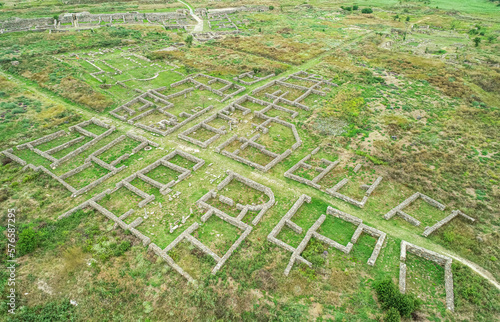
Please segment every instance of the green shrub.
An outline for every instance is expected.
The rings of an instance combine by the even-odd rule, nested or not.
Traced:
[[[192,35],[188,35],[185,40],[185,42],[188,46],[189,48],[192,45],[193,41],[193,37]]]
[[[39,245],[41,237],[40,233],[36,231],[31,227],[20,231],[19,238],[17,242],[17,248],[18,256],[22,256],[29,253],[33,252]]]
[[[382,165],[386,164],[386,162],[377,158],[377,157],[370,155],[369,154],[365,152],[360,150],[356,150],[355,153],[358,155],[366,157],[368,159],[376,165]]]
[[[394,308],[398,310],[401,316],[408,317],[419,308],[420,304],[420,300],[413,295],[407,294],[403,294],[398,290],[396,285],[389,279],[375,283],[375,288],[378,298],[378,299],[381,304],[382,308],[388,310]]]
[[[370,8],[363,8],[362,11],[363,14],[369,14],[373,13],[373,10]]]
[[[384,322],[399,322],[401,321],[401,317],[399,311],[395,308],[393,307],[388,310],[384,318]]]
[[[114,248],[113,253],[114,256],[120,256],[124,254],[125,252],[131,248],[131,242],[127,240],[125,241],[123,241]]]

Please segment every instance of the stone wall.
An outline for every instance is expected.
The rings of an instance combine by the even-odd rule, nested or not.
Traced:
[[[385,233],[381,231],[363,224],[361,219],[330,207],[327,208],[327,214],[332,215],[343,220],[353,223],[357,228],[350,241],[346,246],[342,245],[335,241],[316,232],[327,217],[323,214],[319,218],[307,232],[300,244],[295,248],[290,245],[285,243],[277,238],[283,228],[286,226],[298,234],[302,234],[303,229],[292,221],[291,219],[304,203],[310,203],[312,198],[303,193],[294,204],[282,218],[279,223],[275,226],[267,237],[268,241],[275,244],[284,249],[292,253],[290,260],[283,274],[288,275],[296,261],[312,267],[312,263],[301,256],[301,254],[309,242],[312,237],[316,238],[322,242],[347,254],[350,252],[360,235],[364,232],[378,239],[374,250],[367,263],[373,267],[384,243],[386,237]]]
[[[389,220],[396,215],[416,226],[418,226],[422,223],[416,219],[408,214],[407,214],[402,210],[418,199],[421,198],[426,202],[435,207],[443,211],[446,207],[444,205],[429,197],[419,192],[416,192],[411,196],[385,214],[383,219]]]
[[[454,302],[453,279],[451,266],[452,262],[451,258],[437,253],[433,251],[414,245],[403,240],[401,243],[400,260],[400,269],[399,284],[401,293],[405,293],[406,289],[406,274],[407,268],[405,263],[407,252],[409,252],[413,254],[436,263],[444,267],[445,273],[445,280],[446,302],[447,309],[454,311]]]
[[[80,12],[78,13],[66,13],[59,16],[57,20],[51,17],[41,18],[14,18],[7,20],[0,21],[0,33],[6,32],[21,31],[54,30],[68,28],[76,28],[99,27],[103,25],[116,23],[121,24],[158,24],[165,25],[168,20],[177,20],[177,24],[184,28],[185,22],[188,15],[184,12],[145,13],[133,12],[106,14],[91,14],[88,12]]]
[[[306,161],[310,160],[313,154],[315,154],[319,151],[316,149],[312,152],[316,152],[308,155],[301,160],[291,168],[285,172],[284,176],[288,178],[310,186],[316,189],[320,190],[321,186],[318,182],[339,164],[339,161],[332,162],[325,159],[321,159],[322,162],[327,165],[325,168],[317,167],[314,169],[320,173],[316,177],[311,180],[304,178],[294,174],[297,170],[301,168],[310,169],[313,167],[306,162]]]
[[[424,232],[422,236],[427,237],[443,226],[447,224],[452,220],[458,216],[462,217],[470,222],[474,223],[475,219],[465,214],[459,210],[453,210],[451,214],[438,222],[434,225],[431,227],[426,227]]]
[[[362,233],[365,233],[377,239],[377,241],[371,256],[370,257],[367,262],[367,265],[374,266],[376,261],[383,246],[386,238],[386,233],[374,228],[367,225],[359,218],[336,209],[329,206],[327,209],[327,213],[345,221],[349,222],[357,226],[356,230],[351,238],[351,244],[356,244],[358,240]]]
[[[265,120],[263,123],[257,124],[252,123],[256,131],[260,131],[265,134],[268,132],[268,126],[272,123],[276,123],[282,125],[291,129],[294,136],[295,142],[291,147],[280,154],[275,153],[269,150],[264,146],[255,142],[261,135],[255,135],[249,139],[235,135],[230,138],[215,148],[216,152],[228,157],[232,159],[250,166],[264,172],[267,172],[277,164],[289,156],[292,152],[302,145],[302,141],[295,127],[292,123],[286,122],[276,117],[268,117],[267,115],[260,113],[254,113],[255,116]],[[238,155],[240,151],[245,149],[250,146],[256,149],[261,153],[274,159],[270,160],[266,165],[262,165]],[[236,140],[242,142],[239,148],[233,152],[229,152],[223,149]],[[230,107],[233,108],[238,108],[243,101],[254,99],[246,95],[238,100]]]
[[[337,198],[354,205],[358,207],[363,208],[367,201],[369,197],[382,181],[383,177],[378,177],[373,184],[369,185],[361,185],[360,189],[361,188],[365,188],[367,190],[364,197],[359,201],[338,192],[338,191],[349,182],[349,178],[345,178],[329,189],[324,191]]]
[[[42,166],[36,166],[28,163],[13,154],[13,148],[2,152],[6,156],[22,165],[27,169],[44,172],[62,185],[71,192],[73,197],[83,194],[96,187],[111,177],[124,170],[127,166],[116,167],[116,165],[130,156],[129,154],[125,154],[119,157],[111,163],[107,163],[97,157],[115,146],[127,137],[123,135],[90,154],[84,161],[84,163],[60,175],[58,175]],[[45,152],[41,151],[34,147],[66,135],[66,131],[59,131],[36,140],[16,146],[21,150],[27,148],[51,161],[55,165],[69,160],[90,148],[105,137],[114,132],[114,127],[102,122],[95,118],[80,123],[70,128],[71,131],[76,131],[84,135],[50,149]],[[93,163],[107,170],[107,174],[79,189],[77,189],[66,182],[66,180],[91,167]],[[69,153],[64,157],[57,159],[49,155],[69,147],[83,140],[86,137],[91,137],[91,141]],[[147,145],[158,146],[157,144],[139,136],[128,133],[126,134],[131,138],[141,143],[137,147],[143,148]],[[97,135],[86,130],[85,127],[92,124],[108,129],[103,134]],[[133,150],[137,152],[137,148]]]
[[[199,223],[194,223],[183,232],[163,250],[159,249],[156,245],[152,246],[157,254],[168,256],[167,253],[177,246],[181,241],[186,240],[196,247],[204,253],[210,256],[217,262],[216,266],[212,269],[212,274],[216,274],[232,254],[246,238],[252,230],[252,226],[247,224],[242,221],[243,217],[250,209],[254,211],[258,210],[265,211],[274,204],[274,196],[270,189],[238,174],[228,171],[228,175],[218,186],[218,190],[222,189],[233,180],[237,180],[267,194],[270,200],[264,204],[255,206],[236,204],[237,209],[241,210],[240,214],[236,218],[229,215],[217,208],[206,203],[209,199],[217,197],[217,192],[211,191],[200,198],[197,202],[198,207],[206,209],[205,214],[201,217],[201,221],[205,222],[214,215],[243,231],[239,238],[236,241],[222,257],[220,257],[208,247],[202,243],[192,235],[199,227]],[[173,267],[178,272],[188,280],[193,281],[192,277],[183,270],[169,257],[164,257],[169,265]],[[233,200],[220,194],[218,199],[222,199],[226,204],[234,204]],[[257,224],[259,220],[254,220],[252,224]]]
[[[162,91],[166,89],[166,87],[150,90],[141,94],[137,97],[122,105],[109,113],[119,119],[147,131],[166,136],[176,131],[188,123],[211,110],[214,107],[211,105],[206,108],[198,107],[191,110],[192,114],[187,112],[181,112],[176,116],[167,111],[175,106],[168,100],[184,95],[187,99],[187,94],[197,89],[207,89],[225,98],[235,94],[237,92],[226,95],[220,91],[213,89],[209,86],[201,83],[195,80],[196,77],[206,77],[214,81],[222,82],[230,87],[234,85],[230,82],[217,78],[201,74],[195,74],[187,77],[179,82],[173,83],[169,86],[172,88],[189,82],[193,84],[194,86],[166,96],[160,93]],[[140,123],[141,119],[154,113],[165,114],[165,119],[161,120],[153,125]],[[145,104],[137,110],[141,111],[147,108],[152,108],[140,114],[129,107],[140,102]],[[160,102],[166,106],[160,107],[153,105],[148,101],[144,99],[147,97],[153,99],[156,103]],[[184,118],[182,122],[178,122],[179,118]],[[123,111],[127,113],[124,115],[119,115]]]
[[[155,199],[154,195],[149,195],[131,184],[129,183],[137,178],[158,189],[161,194],[165,195],[171,192],[171,188],[183,180],[191,174],[191,170],[184,168],[168,161],[177,155],[196,164],[192,167],[192,171],[195,171],[205,164],[204,160],[180,150],[174,150],[174,151],[129,176],[116,184],[116,189],[124,187],[144,199],[138,204],[141,208],[151,201]],[[147,176],[146,174],[160,166],[164,166],[174,171],[179,173],[178,178],[165,184],[157,181]]]

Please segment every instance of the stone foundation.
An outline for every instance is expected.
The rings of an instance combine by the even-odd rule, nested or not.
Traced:
[[[126,166],[116,167],[116,165],[129,157],[129,154],[125,154],[108,164],[97,157],[110,149],[127,137],[123,135],[90,154],[84,161],[84,163],[58,176],[52,171],[42,166],[37,166],[30,164],[13,154],[13,148],[0,152],[7,157],[23,166],[25,170],[30,169],[36,171],[40,171],[48,175],[58,182],[71,192],[73,197],[86,193],[126,168]],[[75,131],[83,135],[46,151],[41,151],[36,147],[68,134],[64,131],[59,131],[36,140],[16,146],[18,150],[29,149],[41,156],[52,162],[51,166],[54,170],[57,165],[70,160],[81,153],[91,148],[107,136],[114,132],[115,128],[108,125],[94,118],[92,118],[69,128],[70,131]],[[66,180],[92,166],[93,163],[107,170],[107,174],[85,186],[79,189],[70,185]],[[50,155],[67,148],[81,141],[86,138],[91,138],[91,141],[78,148],[58,160]],[[148,145],[158,147],[157,144],[139,136],[127,133],[127,136],[134,140],[141,142],[132,153],[138,152],[138,148],[142,149]],[[85,127],[92,124],[108,129],[103,134],[97,135],[86,130]]]
[[[401,293],[405,293],[406,289],[406,274],[407,268],[405,263],[407,251],[413,254],[423,258],[434,262],[444,267],[445,273],[445,280],[446,302],[447,309],[454,311],[454,302],[453,279],[451,266],[452,262],[452,259],[448,257],[404,241],[401,242],[400,263],[400,268],[399,285]]]
[[[286,214],[282,217],[280,221],[273,229],[267,238],[269,242],[273,243],[286,250],[292,253],[289,263],[286,268],[284,274],[288,276],[295,262],[303,263],[312,268],[312,263],[300,256],[312,237],[316,238],[322,242],[347,254],[352,250],[353,246],[357,241],[360,236],[364,232],[378,239],[373,252],[368,261],[369,265],[373,266],[377,259],[386,238],[386,234],[381,231],[363,224],[361,219],[351,215],[342,212],[330,207],[327,208],[327,214],[331,215],[354,224],[357,228],[350,241],[346,246],[342,245],[335,241],[316,232],[327,217],[323,214],[307,232],[304,238],[296,249],[290,245],[285,243],[277,238],[283,228],[286,226],[298,234],[302,234],[303,229],[292,221],[291,219],[305,202],[310,203],[312,198],[304,194],[302,194]]]
[[[424,232],[422,236],[427,237],[443,226],[447,224],[452,220],[458,216],[460,216],[472,223],[474,223],[475,219],[465,214],[459,210],[454,210],[450,215],[441,220],[431,227],[426,227]]]
[[[435,207],[443,211],[446,207],[444,205],[429,197],[419,192],[417,192],[405,200],[400,204],[392,209],[387,213],[383,216],[386,220],[390,220],[392,218],[396,215],[400,216],[404,220],[409,222],[415,226],[418,226],[422,223],[408,214],[407,214],[402,210],[418,199],[421,198],[426,202]]]

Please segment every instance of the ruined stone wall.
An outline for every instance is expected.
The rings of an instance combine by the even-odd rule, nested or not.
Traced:
[[[106,14],[92,14],[88,12],[80,12],[78,13],[66,13],[59,16],[57,20],[51,17],[37,18],[14,18],[7,20],[0,21],[0,33],[18,31],[54,30],[62,28],[95,27],[101,26],[101,22],[112,23],[118,21],[129,24],[143,24],[145,19],[149,23],[157,23],[162,24],[167,20],[182,20],[186,18],[186,14],[182,12],[152,13],[143,13],[133,12]],[[181,23],[180,28],[185,28]]]
[[[445,280],[446,302],[447,309],[454,311],[454,300],[453,279],[451,266],[452,262],[451,258],[437,253],[410,243],[403,240],[401,243],[400,260],[400,268],[399,285],[401,293],[405,293],[406,289],[406,274],[407,268],[405,263],[407,252],[409,252],[413,254],[436,263],[444,267],[445,273]]]

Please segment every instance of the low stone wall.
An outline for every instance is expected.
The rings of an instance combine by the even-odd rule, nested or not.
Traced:
[[[411,196],[385,214],[383,219],[389,220],[396,215],[416,226],[420,226],[420,221],[409,215],[402,210],[418,199],[421,198],[426,202],[431,205],[443,211],[446,207],[444,205],[429,197],[419,192],[416,192]]]
[[[433,251],[415,245],[407,242],[403,240],[401,243],[400,260],[400,272],[399,281],[400,291],[405,294],[406,288],[406,272],[407,268],[405,264],[407,252],[409,252],[413,254],[423,258],[434,262],[444,267],[445,273],[445,280],[446,302],[447,309],[454,311],[454,302],[453,279],[451,266],[452,262],[451,258],[437,253]]]
[[[470,222],[473,223],[475,222],[475,219],[465,214],[459,210],[454,210],[450,215],[441,220],[431,227],[426,227],[424,232],[422,236],[427,237],[443,226],[447,224],[452,220],[458,216],[460,216],[464,218]]]
[[[349,182],[349,178],[345,178],[329,189],[324,191],[333,196],[358,207],[363,208],[367,201],[369,197],[380,183],[384,177],[378,177],[373,184],[369,185],[362,185],[359,187],[367,190],[361,201],[356,200],[352,198],[338,192],[338,191]]]
[[[279,154],[270,151],[264,146],[255,142],[261,135],[256,135],[249,139],[235,135],[230,138],[215,148],[216,152],[242,163],[246,164],[263,172],[267,172],[277,164],[289,156],[292,152],[294,150],[301,146],[302,141],[294,125],[284,121],[276,117],[269,117],[261,113],[255,113],[254,115],[265,120],[262,124],[256,124],[252,123],[256,131],[260,131],[265,134],[270,130],[267,127],[273,122],[290,128],[296,141],[290,148]],[[264,165],[262,165],[242,157],[238,155],[240,151],[248,147],[249,146],[254,147],[261,153],[274,159]],[[242,142],[241,147],[233,152],[231,152],[224,150],[227,146],[236,140]],[[237,107],[243,100],[251,100],[246,96],[234,102],[232,107]]]
[[[316,152],[308,155],[301,160],[291,168],[285,172],[284,176],[288,178],[310,186],[316,189],[321,190],[321,185],[317,183],[340,163],[338,161],[332,162],[325,159],[320,159],[324,164],[328,164],[326,168],[317,167],[316,169],[319,173],[316,177],[311,180],[304,178],[294,174],[299,168],[303,168],[310,169],[311,167],[306,161],[310,160],[313,154],[315,154],[318,152],[317,148],[312,152]]]
[[[230,171],[228,171],[225,179],[217,186],[217,190],[220,191],[226,187],[232,180],[236,180],[252,188],[265,194],[269,199],[266,203],[260,204],[255,206],[249,205],[245,205],[237,204],[236,207],[241,210],[237,220],[242,220],[244,215],[249,211],[260,211],[255,217],[252,222],[253,225],[257,225],[265,213],[274,205],[275,201],[274,194],[271,189],[265,186],[247,178],[237,173]],[[202,205],[210,209],[212,208],[209,204],[203,203]]]
[[[126,165],[118,168],[114,166],[129,156],[128,154],[123,155],[118,158],[118,162],[107,163],[96,157],[123,140],[126,136],[121,136],[91,154],[85,159],[83,164],[72,169],[60,175],[57,175],[43,166],[37,166],[30,164],[14,155],[12,149],[1,152],[7,157],[23,165],[25,169],[44,172],[62,185],[71,192],[73,197],[80,195],[96,187],[108,179],[126,168]],[[114,131],[114,127],[100,121],[97,119],[94,118],[80,123],[70,128],[71,131],[77,131],[84,135],[50,149],[45,152],[34,147],[51,141],[67,134],[66,132],[60,131],[33,141],[17,146],[21,150],[27,148],[40,155],[52,162],[52,166],[60,164],[71,159],[75,156],[90,148],[104,138],[109,135]],[[110,172],[87,185],[79,189],[77,189],[65,181],[90,167],[94,163]],[[83,140],[86,137],[91,137],[92,140],[63,157],[59,159],[53,157],[48,153],[54,153],[67,148]],[[83,128],[92,124],[108,129],[103,134],[97,135],[86,130]],[[158,145],[143,138],[139,141],[145,141],[158,147]]]
[[[212,269],[212,274],[216,274],[218,271],[246,237],[251,233],[252,227],[242,221],[243,216],[251,209],[264,211],[274,204],[274,195],[270,189],[240,175],[229,171],[227,177],[218,185],[218,189],[222,189],[234,179],[239,181],[267,194],[271,198],[267,203],[255,206],[236,204],[237,209],[241,210],[240,215],[235,218],[216,208],[206,203],[209,199],[217,197],[217,192],[211,191],[206,194],[199,199],[196,204],[200,207],[206,209],[206,213],[201,218],[202,222],[206,222],[214,215],[243,231],[243,233],[222,257],[220,257],[208,247],[192,236],[195,230],[199,228],[199,223],[194,223],[183,232],[162,251],[157,247],[153,246],[157,254],[161,255],[165,255],[184,240],[188,241],[204,253],[210,256],[217,262],[216,266]],[[192,277],[183,270],[169,257],[166,257],[167,263],[187,279],[193,281]],[[227,204],[234,204],[233,200],[220,194],[219,199],[221,199]],[[259,223],[254,220],[253,224]]]
[[[290,252],[294,253],[296,249],[290,245],[285,243],[277,238],[281,231],[285,225],[291,229],[298,234],[302,234],[302,228],[293,222],[292,223],[291,219],[305,202],[310,203],[312,198],[304,194],[297,199],[297,200],[294,204],[288,211],[281,219],[279,223],[275,226],[271,232],[267,237],[267,240]],[[305,264],[311,267],[313,265],[301,256],[295,256],[295,260]]]
[[[386,237],[386,233],[374,228],[367,225],[359,218],[336,209],[329,206],[327,209],[327,213],[345,221],[349,222],[358,227],[351,238],[351,244],[356,244],[358,240],[362,233],[366,233],[375,238],[377,238],[377,242],[371,255],[367,262],[367,264],[371,266],[375,265],[375,263],[384,244]]]
[[[158,189],[163,196],[173,191],[170,189],[191,174],[191,170],[184,168],[168,161],[178,155],[183,158],[194,163],[192,170],[195,171],[205,164],[205,161],[181,150],[174,150],[174,151],[129,176],[116,184],[116,189],[124,187],[144,199],[138,204],[141,208],[151,201],[155,199],[154,195],[149,195],[131,184],[129,183],[137,178]],[[160,166],[164,166],[179,173],[177,180],[173,180],[165,184],[159,182],[147,176],[146,174]]]
[[[58,29],[73,28],[98,27],[114,23],[119,24],[158,24],[168,26],[165,21],[175,20],[177,25],[183,29],[187,23],[188,25],[186,12],[178,12],[146,13],[132,12],[105,14],[92,14],[88,12],[68,13],[62,14],[56,20],[52,17],[36,18],[19,18],[15,17],[11,19],[0,21],[0,31],[4,32],[25,31],[52,30],[57,31]]]

